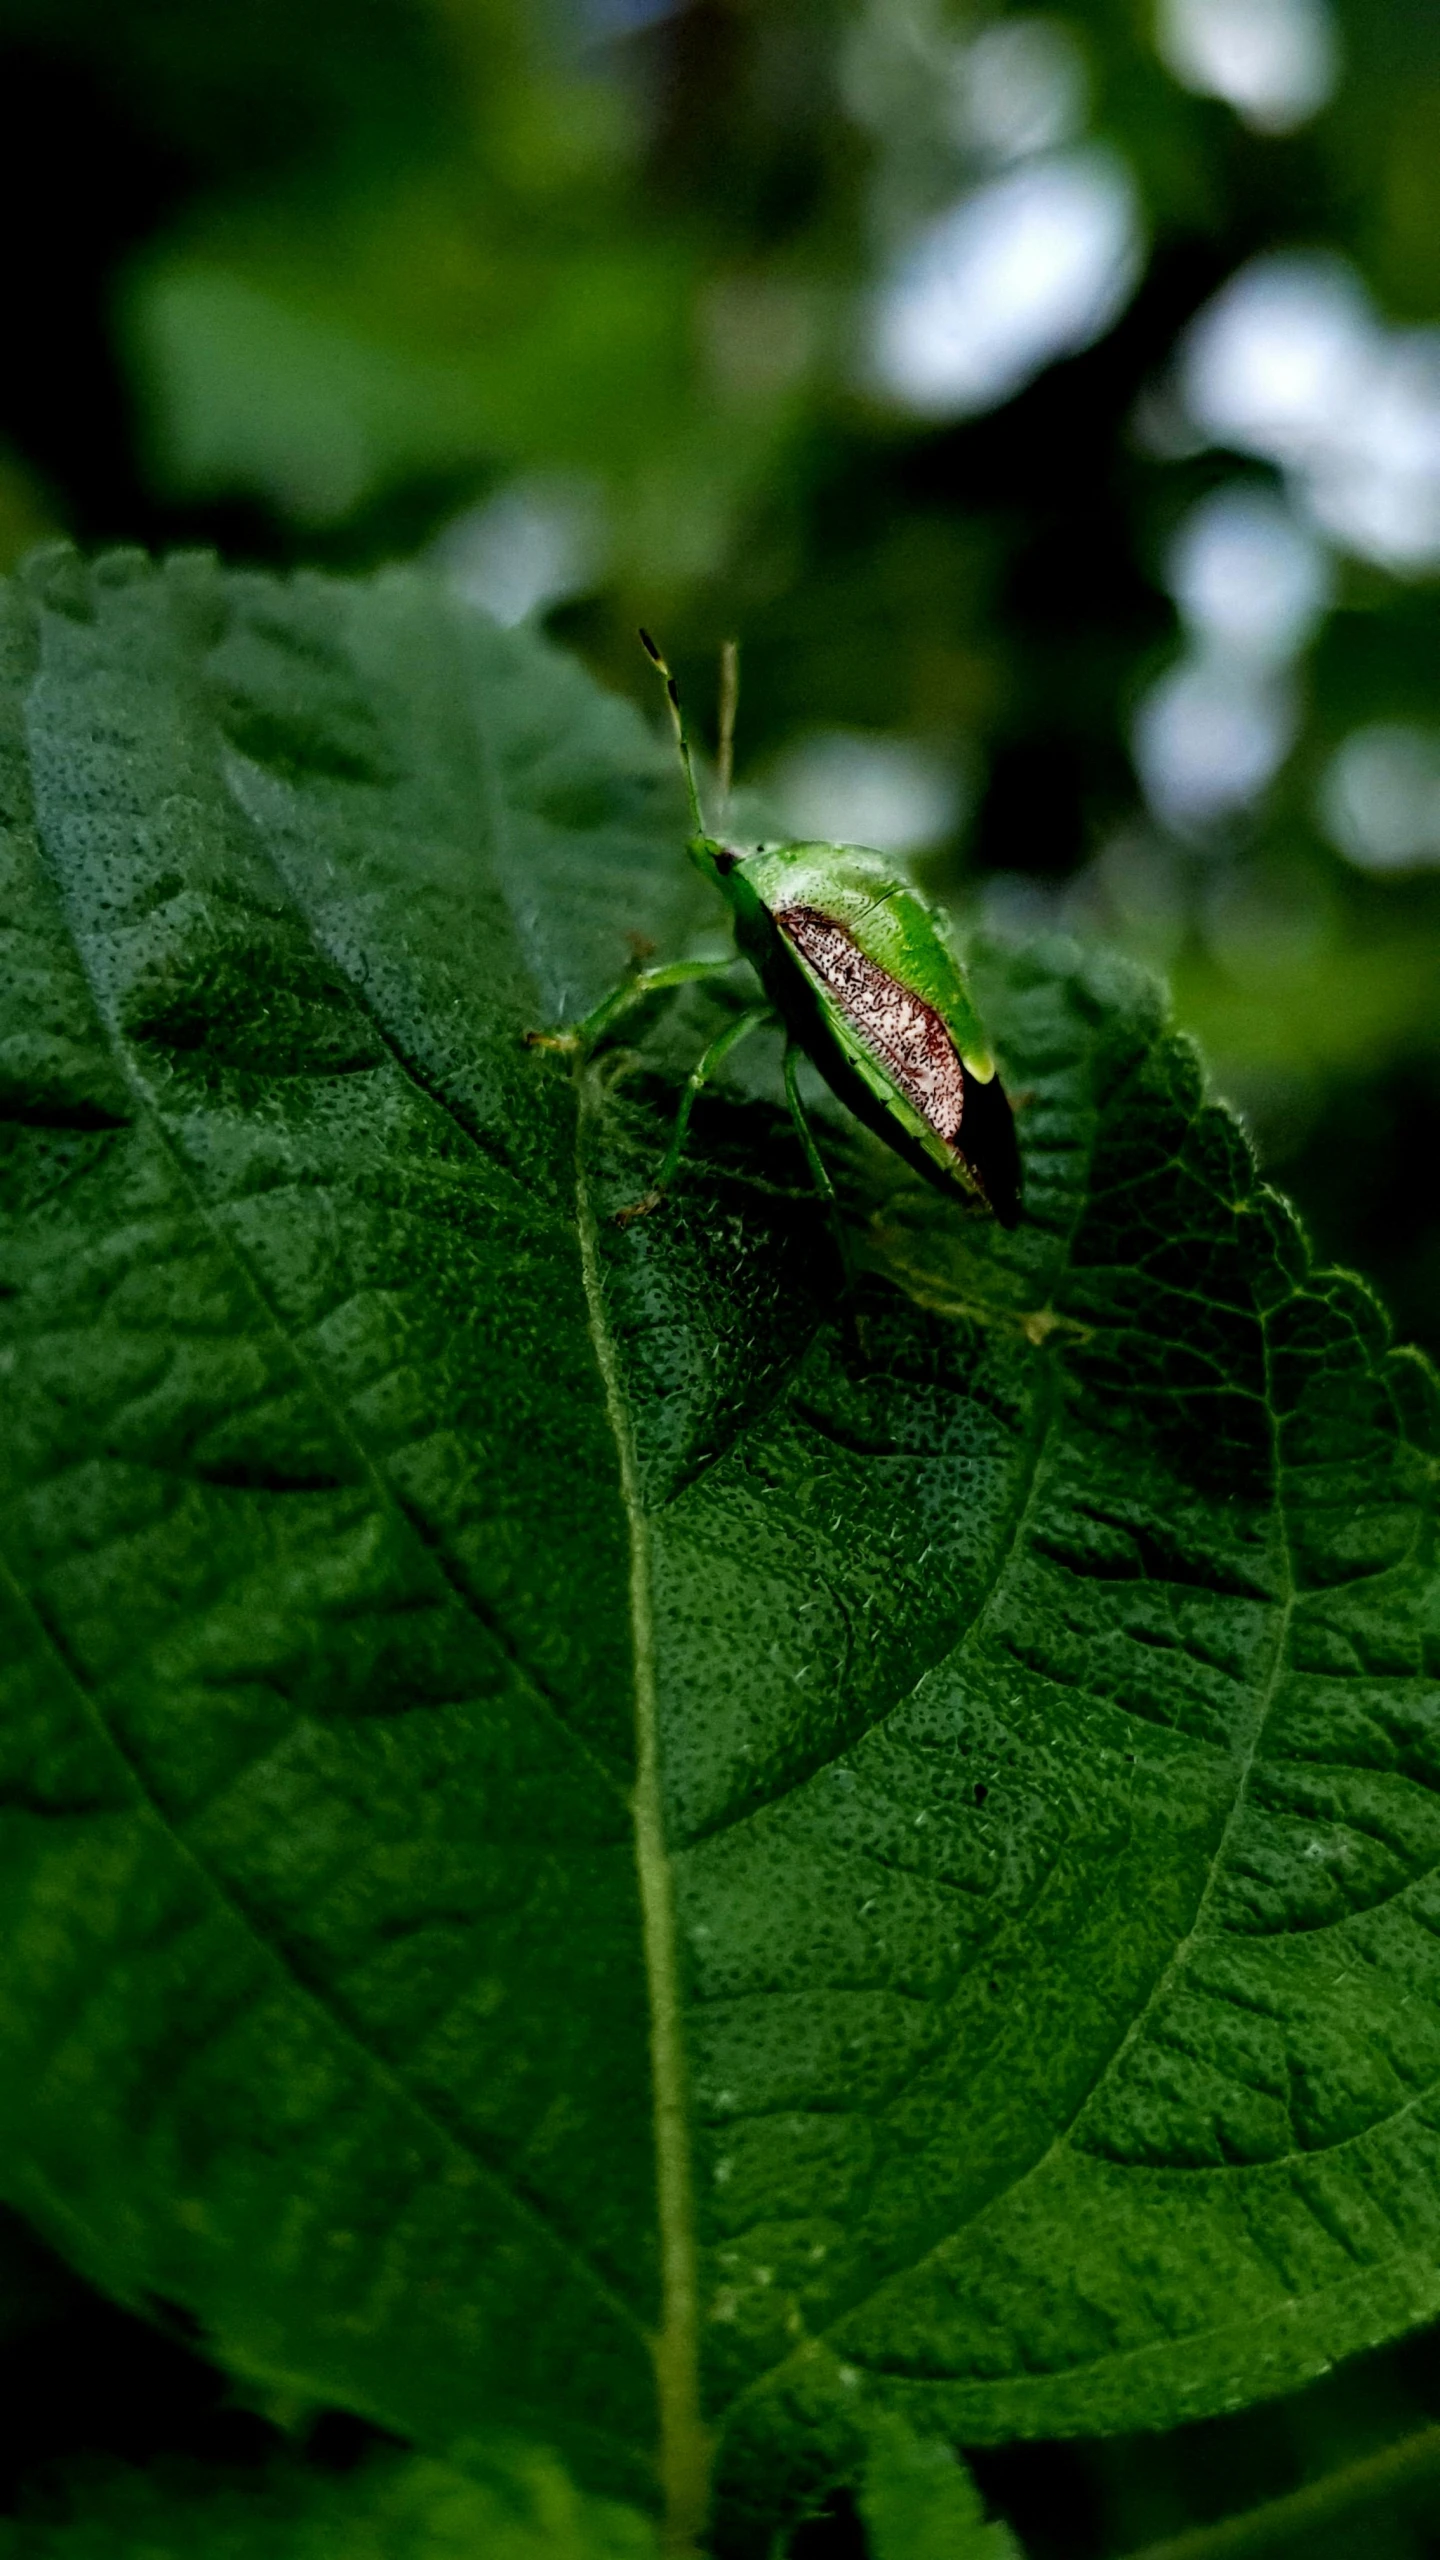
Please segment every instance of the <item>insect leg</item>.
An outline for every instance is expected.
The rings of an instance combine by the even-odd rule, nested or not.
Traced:
[[[798,1062],[802,1053],[793,1041],[787,1043],[784,1060],[784,1078],[788,1103],[815,1189],[826,1206],[847,1297],[853,1291],[854,1273],[836,1192],[813,1133],[799,1093],[798,1080]]]
[[[687,1080],[665,1154],[652,1187],[639,1201],[614,1213],[618,1223],[627,1224],[657,1207],[675,1174],[682,1156],[690,1117],[698,1093],[731,1051],[754,1030],[774,1020],[769,1005],[757,1005],[746,1010],[729,1023],[707,1047]]]
[[[691,981],[720,976],[735,965],[736,954],[723,959],[682,961],[647,970],[640,970],[627,977],[582,1020],[565,1031],[553,1033],[529,1032],[524,1035],[525,1046],[571,1052],[588,1050],[626,1012],[652,994]]]

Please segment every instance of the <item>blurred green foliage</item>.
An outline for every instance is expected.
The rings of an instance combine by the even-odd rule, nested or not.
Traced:
[[[1185,331],[1230,277],[1270,251],[1329,251],[1350,262],[1386,323],[1420,331],[1440,321],[1440,11],[1420,0],[1347,0],[1333,12],[1339,74],[1329,101],[1286,125],[1186,87],[1161,55],[1150,0],[1081,0],[1046,14],[930,0],[111,0],[0,0],[8,121],[4,214],[14,248],[0,443],[0,556],[8,563],[45,532],[219,545],[234,557],[356,566],[415,552],[506,613],[543,612],[610,682],[650,700],[633,625],[660,628],[697,705],[707,705],[719,640],[744,641],[741,768],[784,812],[826,773],[880,771],[925,883],[1002,928],[1060,922],[1153,960],[1323,1249],[1376,1279],[1406,1333],[1440,1349],[1440,835],[1377,863],[1335,841],[1333,759],[1358,730],[1440,737],[1440,545],[1398,561],[1329,532],[1328,595],[1282,671],[1292,735],[1268,779],[1203,825],[1177,824],[1136,776],[1135,722],[1186,648],[1171,591],[1176,533],[1216,491],[1282,485],[1274,460],[1197,433],[1175,389]],[[1134,186],[1138,259],[1112,324],[971,414],[931,414],[877,390],[868,350],[881,285],[924,224],[968,193],[1098,144]],[[1424,2343],[1297,2405],[1141,2448],[987,2458],[981,2482],[1041,2555],[1110,2549],[1272,2490],[1440,2404]],[[977,109],[976,41],[1016,27],[1051,76],[1051,127],[1001,146]],[[1401,2523],[1375,2527],[1367,2552],[1433,2548]],[[1406,461],[1412,495],[1440,474],[1428,447]],[[1302,468],[1286,502],[1306,529]]]

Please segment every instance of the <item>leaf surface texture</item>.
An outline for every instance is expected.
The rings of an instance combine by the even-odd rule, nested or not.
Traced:
[[[646,1187],[706,997],[655,1009],[636,1050],[577,1071],[522,1039],[597,1000],[642,934],[669,956],[715,925],[683,864],[681,800],[662,747],[563,657],[465,614],[418,578],[281,582],[128,555],[44,558],[4,600],[0,1261],[0,2182],[10,2201],[118,2298],[184,2304],[232,2369],[351,2407],[437,2451],[484,2422],[545,2435],[596,2488],[643,2500],[709,2437],[734,2529],[854,2460],[862,2404],[951,2439],[1165,2424],[1283,2386],[1440,2308],[1440,1768],[1433,1381],[1352,1279],[1320,1273],[1144,981],[1065,946],[977,959],[977,991],[1022,1113],[1028,1222],[1013,1239],[884,1189],[886,1167],[833,1139],[872,1249],[858,1346],[837,1319],[829,1245],[793,1140],[762,1090],[702,1104],[696,1167],[663,1213],[622,1231],[610,1214]]]

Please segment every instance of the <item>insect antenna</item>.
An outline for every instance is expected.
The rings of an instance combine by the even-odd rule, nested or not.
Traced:
[[[642,627],[638,633],[642,644],[664,682],[668,706],[684,774],[695,834],[703,838],[707,833],[695,778],[690,748],[677,684],[667,663],[651,636]]]
[[[722,829],[728,825],[732,790],[734,740],[739,690],[739,646],[732,638],[723,643],[721,651],[717,769],[717,779],[720,797],[720,822]]]

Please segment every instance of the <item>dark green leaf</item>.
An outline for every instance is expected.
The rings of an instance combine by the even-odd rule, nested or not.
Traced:
[[[1020,2560],[1018,2545],[1005,2525],[986,2521],[983,2501],[966,2468],[946,2445],[917,2438],[899,2419],[884,2416],[875,2423],[859,2503],[872,2560]]]
[[[830,1248],[794,1143],[765,1097],[711,1104],[687,1187],[651,1221],[611,1223],[653,1172],[687,1017],[579,1074],[522,1042],[614,981],[630,930],[673,952],[697,929],[676,784],[634,717],[529,638],[499,635],[406,575],[355,588],[56,556],[4,608],[3,1335],[0,2171],[8,2197],[112,2294],[188,2306],[217,2358],[253,2383],[350,2406],[435,2450],[497,2424],[549,2438],[588,2484],[648,2499],[657,2455],[677,2537],[702,2510],[709,2428],[733,2530],[859,2463],[874,2403],[946,2439],[1158,2425],[1280,2388],[1440,2307],[1440,1950],[1434,1384],[1353,1281],[1321,1275],[1143,980],[1062,947],[984,961],[978,984],[1023,1114],[1029,1223],[1009,1241],[846,1165],[850,1209],[873,1227],[860,1348],[837,1320]]]
[[[0,2522],[0,2560],[482,2560],[653,2560],[654,2536],[645,2518],[621,2505],[580,2496],[553,2458],[533,2448],[515,2447],[469,2475],[428,2459],[379,2455],[344,2475],[281,2460],[253,2471],[227,2474],[176,2462],[149,2469],[87,2466],[59,2476],[13,2521]]]

